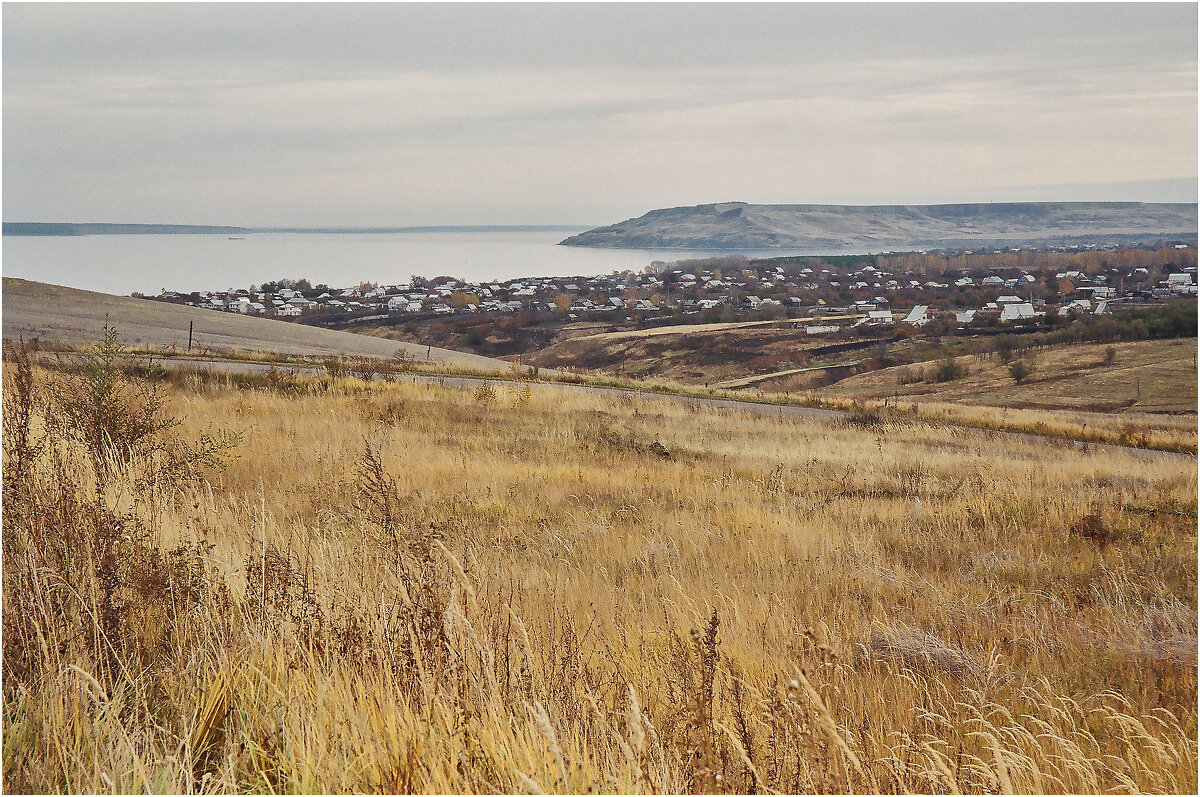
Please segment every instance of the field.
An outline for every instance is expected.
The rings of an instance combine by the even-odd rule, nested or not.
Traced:
[[[831,424],[542,387],[456,388],[340,378],[179,374],[159,385],[164,404],[120,375],[115,355],[73,375],[22,366],[16,348],[6,345],[4,495],[4,782],[6,791],[763,792],[1195,792],[1197,785],[1196,458],[1090,452],[888,415],[878,424]]]
[[[400,350],[412,358],[465,368],[500,371],[509,369],[509,364],[467,353],[389,341],[282,321],[98,293],[14,278],[3,278],[3,334],[5,339],[39,339],[42,343],[73,346],[99,339],[107,322],[118,328],[126,344],[159,349],[171,348],[181,353],[187,350],[190,321],[193,325],[194,351],[208,355],[264,353],[282,355],[392,358]]]
[[[664,379],[684,384],[711,384],[804,366],[820,364],[835,366],[862,358],[861,349],[875,345],[874,341],[857,342],[860,351],[854,351],[855,342],[850,342],[849,350],[831,354],[824,350],[831,342],[808,335],[803,328],[804,322],[797,328],[790,327],[791,321],[781,321],[734,324],[704,324],[607,333],[597,331],[600,327],[563,334],[544,347],[526,356],[525,362],[551,368],[580,368],[621,376]],[[845,348],[841,340],[833,342],[835,349]]]
[[[1107,343],[1053,346],[1033,352],[1032,374],[1019,385],[1009,373],[1009,364],[992,354],[960,358],[970,373],[959,379],[937,383],[933,378],[940,363],[936,360],[855,375],[817,392],[855,398],[881,398],[889,396],[965,404],[1038,409],[1068,409],[1104,412],[1158,413],[1189,413],[1194,416],[1197,406],[1197,343],[1196,338],[1113,343],[1113,362],[1106,362]]]

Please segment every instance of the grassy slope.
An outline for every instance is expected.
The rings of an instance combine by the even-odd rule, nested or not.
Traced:
[[[1102,411],[1196,413],[1197,406],[1196,339],[1114,343],[1117,354],[1113,365],[1104,364],[1106,344],[1084,344],[1057,347],[1035,353],[1035,373],[1020,386],[1009,375],[1007,365],[994,356],[960,358],[971,370],[964,379],[941,383],[898,384],[902,374],[922,369],[931,376],[939,364],[935,361],[891,368],[852,376],[815,393],[858,398],[878,398],[895,395],[905,398],[1019,408],[1069,409]]]
[[[552,391],[456,390],[427,385],[298,381],[277,391],[239,391],[201,383],[173,391],[170,402],[189,438],[217,426],[244,432],[238,459],[207,488],[165,504],[129,503],[138,488],[118,478],[105,492],[107,504],[153,515],[160,545],[207,539],[211,577],[224,576],[231,593],[177,616],[164,645],[149,636],[126,649],[146,651],[152,665],[110,692],[88,686],[98,667],[50,628],[47,670],[19,691],[5,678],[5,783],[8,790],[425,791],[916,791],[1194,791],[1196,787],[1196,469],[1194,461],[1140,461],[1119,452],[1103,457],[1051,446],[990,439],[980,433],[900,423],[882,432]],[[12,622],[34,618],[59,591],[17,592],[24,583],[55,583],[26,536],[49,521],[5,501],[5,654]],[[374,440],[395,488],[383,504],[364,478],[363,439]],[[701,633],[714,608],[721,619],[713,645]]]
[[[831,343],[811,336],[802,329],[768,322],[762,325],[708,325],[564,338],[528,357],[524,361],[547,367],[562,368],[578,367],[607,373],[644,377],[651,376],[687,384],[713,383],[798,367],[809,363],[808,349]],[[858,358],[852,354],[841,354],[831,358],[836,361]]]
[[[49,342],[74,343],[99,339],[106,318],[116,327],[126,345],[187,348],[189,322],[194,322],[194,339],[201,349],[215,352],[242,351],[262,351],[292,355],[335,355],[391,358],[401,348],[424,360],[428,348],[287,322],[97,293],[13,278],[3,278],[3,334],[6,339],[37,338]],[[429,353],[432,361],[470,368],[502,371],[509,369],[509,364],[476,355],[435,348]]]

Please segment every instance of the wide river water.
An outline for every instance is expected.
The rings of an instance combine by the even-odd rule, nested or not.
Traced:
[[[530,276],[592,276],[628,269],[639,271],[656,259],[667,261],[728,253],[664,250],[598,249],[555,245],[571,233],[563,230],[531,231],[366,233],[251,233],[238,240],[225,235],[167,234],[163,235],[3,236],[3,275],[120,295],[136,291],[157,295],[163,288],[183,292],[237,288],[284,278],[308,278],[313,285],[323,283],[339,288],[365,282],[391,284],[406,283],[413,274],[425,277],[448,275],[475,282]],[[775,251],[771,255],[814,253]]]

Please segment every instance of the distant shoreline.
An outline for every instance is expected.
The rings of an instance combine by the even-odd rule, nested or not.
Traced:
[[[3,222],[3,236],[68,237],[95,235],[184,235],[223,234],[240,236],[258,234],[373,234],[506,232],[576,232],[589,229],[591,225],[442,225],[383,227],[266,227],[260,228],[227,226],[162,224],[21,222]]]
[[[869,251],[1100,243],[1104,244],[1175,239],[1195,240],[1197,225],[1196,203],[1088,202],[976,203],[937,205],[755,205],[742,201],[652,210],[639,217],[567,237],[561,245],[599,248],[737,250],[831,249]]]

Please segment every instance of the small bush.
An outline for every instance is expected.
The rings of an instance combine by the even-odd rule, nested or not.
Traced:
[[[1022,383],[1033,373],[1033,366],[1025,359],[1018,359],[1009,364],[1008,370],[1010,375],[1018,385]]]
[[[346,365],[340,357],[328,357],[323,362],[323,366],[328,376],[334,379],[340,378],[346,374]]]
[[[966,365],[959,362],[957,358],[952,355],[947,355],[939,364],[934,374],[934,378],[936,382],[941,383],[958,380],[963,378],[970,372]]]
[[[845,417],[845,422],[848,426],[865,429],[878,429],[883,427],[884,421],[883,416],[876,410],[868,408],[860,404],[855,404]]]
[[[489,406],[496,401],[498,394],[495,386],[490,382],[486,382],[474,391],[474,399],[476,403],[485,407]]]
[[[1068,528],[1071,535],[1086,539],[1103,546],[1110,544],[1116,541],[1119,537],[1115,529],[1105,524],[1102,516],[1098,511],[1084,515]]]

